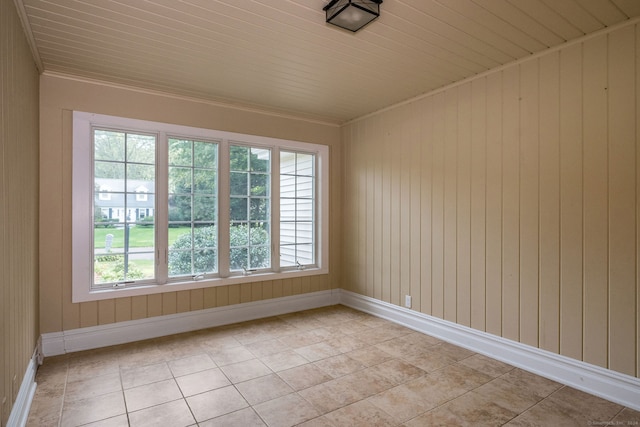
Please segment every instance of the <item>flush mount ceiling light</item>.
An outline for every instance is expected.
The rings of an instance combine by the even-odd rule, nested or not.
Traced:
[[[380,15],[380,5],[383,0],[331,0],[323,9],[326,13],[326,22],[348,30],[354,32],[358,30],[375,19]]]

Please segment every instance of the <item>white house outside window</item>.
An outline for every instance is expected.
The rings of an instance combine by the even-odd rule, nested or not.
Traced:
[[[327,274],[328,267],[328,150],[326,146],[79,112],[74,112],[73,161],[73,302],[198,288],[306,275]]]

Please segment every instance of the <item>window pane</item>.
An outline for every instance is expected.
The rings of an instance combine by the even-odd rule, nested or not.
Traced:
[[[269,199],[259,199],[251,198],[250,215],[250,220],[255,221],[268,221],[270,216],[269,207]]]
[[[269,228],[270,220],[270,202],[268,198],[270,194],[270,149],[230,146],[230,190],[231,194],[230,205],[230,232],[231,254],[230,269],[235,270],[263,268],[267,268],[271,265]],[[246,174],[247,169],[252,172]]]
[[[120,162],[125,162],[125,132],[118,132],[102,130],[94,130],[94,160],[106,160]]]
[[[169,139],[169,164],[177,166],[192,166],[192,146],[191,141],[173,139]]]
[[[94,283],[99,284],[150,279],[155,278],[155,231],[153,218],[155,210],[155,163],[156,141],[155,136],[102,130],[94,130],[94,267]]]
[[[247,202],[247,198],[231,198],[230,203],[230,219],[233,221],[245,221],[248,219]]]
[[[204,141],[169,139],[169,163],[176,166],[169,166],[169,273],[170,277],[190,276],[217,272],[217,230],[215,224],[217,217],[217,144]]]
[[[248,164],[249,150],[247,147],[235,146],[230,146],[230,171],[248,171]]]
[[[195,141],[194,144],[194,167],[210,168],[215,167],[212,165],[217,165],[217,145],[212,143]]]
[[[196,169],[193,176],[194,184],[194,193],[201,193],[216,194],[216,174],[215,170],[202,170]]]
[[[169,192],[174,194],[179,193],[186,194],[190,194],[192,189],[192,169],[184,167],[169,167]]]
[[[127,154],[127,162],[143,163],[150,164],[155,164],[155,136],[149,135],[126,134],[127,136],[126,140]]]
[[[217,218],[217,198],[213,196],[201,196],[197,195],[194,196],[193,215],[193,220],[197,222],[214,222]]]
[[[182,196],[170,195],[169,198],[168,214],[170,223],[178,221],[180,222],[187,221],[191,221],[191,210],[192,196]]]
[[[299,265],[315,264],[314,244],[315,240],[315,196],[314,191],[315,179],[314,172],[315,156],[310,154],[281,151],[280,204],[280,267],[291,267]]]
[[[266,197],[270,194],[269,189],[269,175],[263,174],[252,173],[250,176],[250,194],[253,196],[262,196]]]
[[[244,172],[231,172],[230,177],[230,194],[233,196],[244,196],[248,195],[248,174]]]
[[[250,170],[257,172],[269,172],[270,168],[270,150],[267,149],[251,148],[251,159],[250,157],[251,166]]]

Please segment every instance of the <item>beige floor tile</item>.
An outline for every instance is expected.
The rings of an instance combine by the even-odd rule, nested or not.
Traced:
[[[198,423],[230,413],[248,407],[249,405],[239,392],[232,385],[186,398],[188,404]]]
[[[160,426],[183,427],[189,426],[196,423],[187,404],[183,399],[177,400],[155,406],[145,409],[129,413],[130,427],[155,427]]]
[[[244,382],[236,384],[236,387],[250,405],[254,405],[292,393],[294,390],[278,376],[276,374],[272,374]]]
[[[297,353],[309,361],[313,362],[324,359],[328,357],[335,356],[341,352],[324,341],[318,343],[303,347],[295,349],[296,354]]]
[[[129,367],[121,369],[121,375],[123,388],[127,389],[156,382],[172,378],[173,376],[168,366],[165,362],[161,362],[161,363],[138,367]]]
[[[367,401],[401,422],[409,420],[435,407],[439,402],[437,396],[425,395],[417,393],[406,385],[400,385],[371,397]]]
[[[321,416],[304,422],[300,424],[298,424],[298,427],[338,427],[324,416]]]
[[[496,378],[514,369],[514,367],[505,363],[499,361],[480,354],[475,354],[460,361],[459,363],[466,366]]]
[[[288,427],[296,425],[316,417],[320,415],[316,409],[302,398],[294,393],[256,405],[254,408],[259,415],[266,423],[270,427]]]
[[[122,390],[120,374],[118,372],[99,376],[90,376],[81,380],[73,381],[68,381],[67,384],[64,397],[66,402],[77,400],[84,399]]]
[[[175,378],[178,385],[184,396],[190,396],[212,390],[230,385],[231,383],[219,368],[215,368]]]
[[[327,374],[314,365],[310,363],[282,371],[276,373],[295,390],[298,391],[332,380],[332,377]]]
[[[349,357],[359,362],[367,367],[379,364],[395,357],[386,352],[376,347],[369,346],[364,348],[359,349],[346,353]]]
[[[362,399],[361,394],[348,388],[340,387],[336,380],[327,382],[302,390],[297,393],[310,403],[322,413],[327,413]]]
[[[505,425],[512,427],[528,427],[551,426],[564,426],[562,427],[580,426],[584,427],[587,423],[586,420],[573,410],[551,403],[546,400],[542,401],[525,412],[516,417]]]
[[[442,406],[432,410],[432,412],[442,412],[454,414],[460,422],[460,425],[478,426],[480,425],[485,426],[500,426],[514,418],[518,413],[505,408],[497,404],[487,397],[474,393],[468,393],[449,402]]]
[[[274,339],[247,344],[245,347],[257,357],[259,358],[282,352],[291,349],[288,345],[284,343],[280,340],[276,338]]]
[[[541,399],[534,391],[522,384],[513,384],[501,378],[497,378],[473,390],[472,392],[489,398],[497,404],[512,411],[519,413],[526,410],[540,401]]]
[[[223,366],[236,363],[253,359],[255,359],[255,355],[243,346],[235,346],[237,347],[222,348],[216,349],[213,351],[209,352],[209,354],[215,363],[219,366]]]
[[[125,404],[122,392],[115,392],[91,398],[69,402],[64,405],[62,413],[61,425],[65,426],[77,426],[114,417],[126,413]]]
[[[450,384],[454,387],[460,387],[465,390],[471,390],[493,380],[491,376],[461,364],[457,363],[443,368],[428,375],[437,379]]]
[[[506,423],[511,426],[584,425],[610,422],[639,423],[640,413],[603,400],[484,356],[392,323],[342,306],[332,306],[184,334],[47,358],[36,374],[38,384],[27,422],[28,426],[64,426],[123,427],[129,424],[203,426],[288,426],[296,423],[305,427],[392,425],[418,426],[427,425],[495,425]]]
[[[640,411],[636,411],[628,408],[625,408],[617,414],[613,421],[615,421],[614,425],[639,426],[640,426]],[[621,423],[623,424],[616,424]]]
[[[293,350],[288,350],[283,352],[274,354],[261,358],[261,361],[273,371],[278,372],[310,363],[308,362],[310,361]]]
[[[393,360],[386,361],[372,367],[376,372],[395,386],[420,377],[426,375],[425,371],[409,363],[399,359],[391,359]]]
[[[128,416],[123,414],[118,416],[99,421],[87,424],[86,423],[83,427],[130,427]]]
[[[326,340],[326,343],[333,347],[341,353],[345,353],[362,348],[367,347],[367,344],[353,335],[351,336],[344,335],[344,336],[337,337]]]
[[[427,372],[433,372],[456,363],[456,359],[447,355],[426,350],[424,353],[403,356],[403,359],[415,366]]]
[[[242,427],[262,427],[266,425],[255,412],[252,408],[247,408],[203,422],[199,423],[199,427],[235,427],[233,426]]]
[[[614,418],[623,408],[621,405],[611,402],[605,400],[570,387],[564,386],[547,398],[548,402],[554,404],[559,407],[563,407],[574,410],[588,422],[595,422],[608,421]]]
[[[337,378],[354,372],[365,368],[364,365],[346,355],[343,354],[334,356],[314,362],[314,365],[332,377]]]
[[[197,372],[203,371],[217,367],[209,355],[205,353],[201,353],[184,358],[169,361],[168,366],[175,377],[191,374]]]
[[[248,361],[222,366],[221,368],[224,373],[232,383],[237,383],[246,381],[252,379],[271,374],[272,370],[259,360],[253,359]]]
[[[360,401],[324,415],[324,418],[328,420],[337,426],[366,427],[389,427],[396,426],[397,422],[393,417],[367,401]]]
[[[135,411],[179,399],[183,397],[174,379],[170,379],[125,390],[124,393],[128,411]]]
[[[512,383],[531,390],[535,395],[541,398],[545,398],[563,386],[556,382],[528,372],[518,368],[514,368],[514,369],[501,376],[500,378]]]

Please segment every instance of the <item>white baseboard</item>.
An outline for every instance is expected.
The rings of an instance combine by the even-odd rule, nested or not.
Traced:
[[[229,324],[331,305],[338,304],[340,294],[339,290],[328,290],[227,306],[129,321],[52,333],[42,334],[42,351],[45,357],[126,343]]]
[[[412,329],[460,346],[569,386],[640,411],[640,379],[523,344],[424,314],[375,299],[347,291],[340,290],[340,303],[353,308],[400,324]]]
[[[31,405],[36,389],[36,384],[35,380],[38,364],[38,351],[36,350],[30,360],[25,373],[17,396],[12,408],[7,424],[7,426],[14,427],[22,427],[26,426]]]

